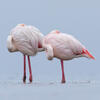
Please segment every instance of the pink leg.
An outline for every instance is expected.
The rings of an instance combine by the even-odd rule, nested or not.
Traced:
[[[62,72],[62,81],[60,82],[65,83],[66,81],[65,80],[64,69],[63,60],[61,60],[61,64]]]
[[[24,84],[26,81],[26,56],[24,54],[24,71],[23,80]]]
[[[28,55],[28,59],[29,69],[30,76],[29,77],[30,82],[32,82],[32,72],[31,68],[30,57]]]

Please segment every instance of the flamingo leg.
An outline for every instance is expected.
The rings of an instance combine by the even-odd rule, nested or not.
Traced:
[[[30,57],[28,55],[28,59],[29,69],[30,76],[29,77],[30,82],[32,82],[32,72],[31,68]]]
[[[24,71],[23,80],[24,84],[26,81],[26,56],[24,54]]]
[[[60,82],[65,83],[66,81],[65,80],[64,69],[63,60],[61,60],[61,64],[62,74],[62,81]]]

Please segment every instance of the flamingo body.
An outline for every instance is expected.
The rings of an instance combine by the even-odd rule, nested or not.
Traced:
[[[57,31],[57,35],[55,30],[55,34],[54,31],[44,37],[43,42],[43,46],[47,52],[46,51],[48,59],[52,59],[54,57],[64,60],[70,60],[74,58],[81,57],[85,57],[90,58],[90,56],[84,53],[83,54],[83,50],[86,50],[84,45],[83,45],[75,38],[71,35],[64,33],[60,33],[59,35]]]
[[[23,24],[19,24],[14,28],[12,29],[10,35],[8,36],[7,43],[8,50],[11,52],[14,52],[19,51],[25,55],[33,56],[40,50],[42,49],[38,48],[38,44],[43,42],[42,41],[43,36],[41,32],[36,28],[32,26],[24,25],[23,27]]]
[[[31,66],[30,57],[28,56],[33,56],[37,54],[39,51],[43,51],[42,45],[43,35],[38,29],[32,26],[23,24],[19,24],[14,28],[12,29],[10,34],[7,39],[7,47],[10,52],[15,52],[19,51],[19,52],[23,53],[24,57],[24,70],[23,81],[25,84],[26,80],[26,55],[27,55],[29,67],[29,72],[30,74],[29,79],[31,83],[32,81],[32,75]]]
[[[82,54],[81,53],[83,48],[85,48],[81,43],[72,36],[67,34],[62,33],[60,34],[56,34],[50,33],[52,34],[47,34],[49,35],[45,36],[43,43],[44,48],[48,48],[49,46],[53,49],[52,53],[53,53],[51,60],[53,57],[56,57],[60,59],[67,60],[74,59],[72,58],[78,57],[79,57],[79,56],[79,55],[76,54]],[[80,56],[80,57],[82,56],[80,55]]]
[[[61,60],[62,72],[62,83],[65,83],[64,69],[63,64],[63,60],[70,60],[74,58],[83,57],[91,58],[94,59],[94,58],[87,50],[84,45],[83,45],[75,38],[71,35],[64,33],[62,33],[56,30],[53,30],[53,31],[49,33],[49,34],[44,37],[43,42],[43,48],[45,49],[48,60],[51,60],[55,57]]]

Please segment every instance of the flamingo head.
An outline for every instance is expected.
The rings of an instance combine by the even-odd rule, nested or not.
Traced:
[[[13,39],[11,35],[9,35],[7,39],[7,47],[9,52],[13,52],[18,51],[14,44],[13,43]]]
[[[81,52],[82,56],[95,60],[95,58],[90,54],[88,50],[83,48],[82,50],[82,54]]]

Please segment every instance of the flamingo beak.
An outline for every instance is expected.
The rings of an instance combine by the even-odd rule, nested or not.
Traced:
[[[87,57],[92,59],[95,60],[95,58],[87,51],[89,50],[83,49],[83,54]]]

